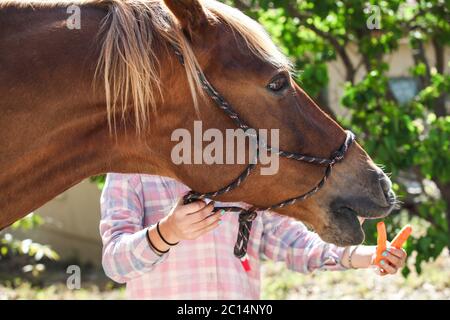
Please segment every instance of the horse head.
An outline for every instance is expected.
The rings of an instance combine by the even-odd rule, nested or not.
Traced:
[[[314,102],[291,78],[291,64],[270,39],[259,24],[237,10],[213,0],[137,0],[123,1],[110,0],[106,1],[81,1],[81,29],[66,29],[67,12],[63,2],[33,4],[8,2],[0,6],[0,50],[4,67],[0,77],[0,151],[0,228],[8,225],[83,179],[92,175],[109,172],[160,174],[175,178],[200,193],[220,189],[241,174],[247,164],[176,164],[170,156],[176,142],[171,140],[172,133],[181,127],[193,133],[195,120],[202,121],[204,129],[215,129],[221,132],[236,127],[236,123],[217,107],[216,102],[204,93],[201,78],[203,74],[249,126],[256,129],[279,130],[279,149],[328,159],[341,147],[347,137],[344,129],[320,109]],[[312,226],[324,240],[340,245],[358,244],[365,238],[359,222],[364,218],[377,218],[387,216],[394,207],[395,199],[390,180],[355,141],[350,146],[343,160],[336,164],[323,187],[307,200],[275,210],[281,214],[293,217]],[[263,208],[297,196],[313,188],[325,175],[325,167],[281,157],[277,171],[270,175],[253,173],[237,188],[220,196],[219,201],[240,201]],[[184,64],[180,63],[174,47],[183,54]],[[12,36],[17,33],[24,40],[18,41]]]
[[[166,119],[183,119],[176,124],[193,130],[192,122],[200,119],[206,128],[216,128],[222,131],[236,126],[234,122],[218,109],[215,102],[211,98],[187,99],[193,95],[202,95],[201,83],[197,92],[195,68],[199,68],[221,96],[226,98],[240,117],[253,128],[279,129],[279,149],[329,159],[343,143],[346,137],[344,129],[320,109],[308,95],[292,80],[290,63],[276,47],[259,24],[237,10],[215,1],[198,1],[194,0],[176,1],[164,0],[183,35],[183,54],[191,59],[191,79],[183,74],[183,68],[178,62],[169,45],[165,62],[170,68],[162,71],[162,93],[164,104],[159,115]],[[310,225],[325,241],[341,245],[360,244],[365,237],[360,224],[366,218],[379,218],[388,215],[395,205],[395,197],[390,180],[361,147],[358,143],[352,143],[343,161],[335,165],[332,173],[322,189],[307,200],[276,210],[282,214],[293,217]],[[326,168],[281,157],[278,172],[272,175],[252,175],[236,189],[218,198],[225,201],[241,201],[263,208],[306,192],[316,185],[324,175]],[[172,175],[197,191],[204,192],[220,189],[240,174],[245,166],[233,165],[183,165],[169,167]]]

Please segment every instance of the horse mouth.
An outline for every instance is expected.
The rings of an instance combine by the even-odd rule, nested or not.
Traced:
[[[355,217],[357,221],[358,220],[360,226],[362,227],[364,221],[368,218],[360,216],[356,211],[349,207],[342,207],[338,209],[337,209],[332,213],[335,215],[344,215],[348,217],[346,218],[353,220],[352,222],[354,223]]]
[[[367,201],[363,201],[358,199],[354,201],[346,201],[346,202],[338,200],[333,202],[330,206],[331,211],[335,214],[352,215],[365,219],[379,219],[387,217],[392,211],[395,207],[396,204],[395,199],[389,202],[387,206],[379,206]]]
[[[384,207],[373,207],[366,203],[365,205],[359,205],[358,208],[345,204],[337,202],[330,206],[329,215],[329,220],[327,225],[320,234],[319,234],[324,241],[340,246],[360,245],[364,240],[365,236],[362,226],[366,219],[378,219],[383,218],[390,214],[394,206]]]
[[[353,226],[355,223],[355,219],[358,221],[360,226],[362,227],[365,221],[365,220],[369,219],[371,220],[384,218],[390,214],[394,206],[390,206],[382,209],[377,215],[369,214],[367,212],[359,213],[351,207],[347,206],[343,206],[335,210],[333,213],[336,216],[345,216],[347,220],[352,220],[351,223]]]

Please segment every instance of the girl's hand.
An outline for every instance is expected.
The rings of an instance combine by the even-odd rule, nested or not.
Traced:
[[[375,267],[378,273],[382,276],[389,274],[395,274],[399,270],[404,267],[407,255],[405,249],[399,249],[392,247],[388,245],[386,250],[382,254],[382,259],[379,265],[374,264],[376,257],[376,252],[372,255],[371,266]]]
[[[216,228],[220,224],[222,215],[224,214],[224,210],[221,210],[215,213],[213,211],[214,207],[214,203],[212,202],[207,205],[202,201],[197,201],[186,205],[179,204],[171,213],[160,221],[160,229],[162,234],[167,241],[175,243],[181,240],[193,240]]]

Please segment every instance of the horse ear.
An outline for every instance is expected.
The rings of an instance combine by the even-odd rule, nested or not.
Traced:
[[[201,4],[199,0],[164,0],[164,2],[179,22],[184,31],[188,32],[190,34],[194,33],[200,30],[202,26],[206,25],[208,21],[207,17]]]

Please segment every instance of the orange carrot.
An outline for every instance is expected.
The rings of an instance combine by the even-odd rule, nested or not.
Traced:
[[[412,227],[409,225],[404,226],[402,229],[395,237],[392,241],[391,244],[391,246],[395,248],[400,249],[406,241],[410,235],[412,231]]]
[[[375,263],[376,264],[378,265],[382,259],[382,254],[386,249],[387,237],[385,225],[383,221],[382,221],[378,223],[377,224],[377,230],[378,234],[377,241],[377,245]]]

